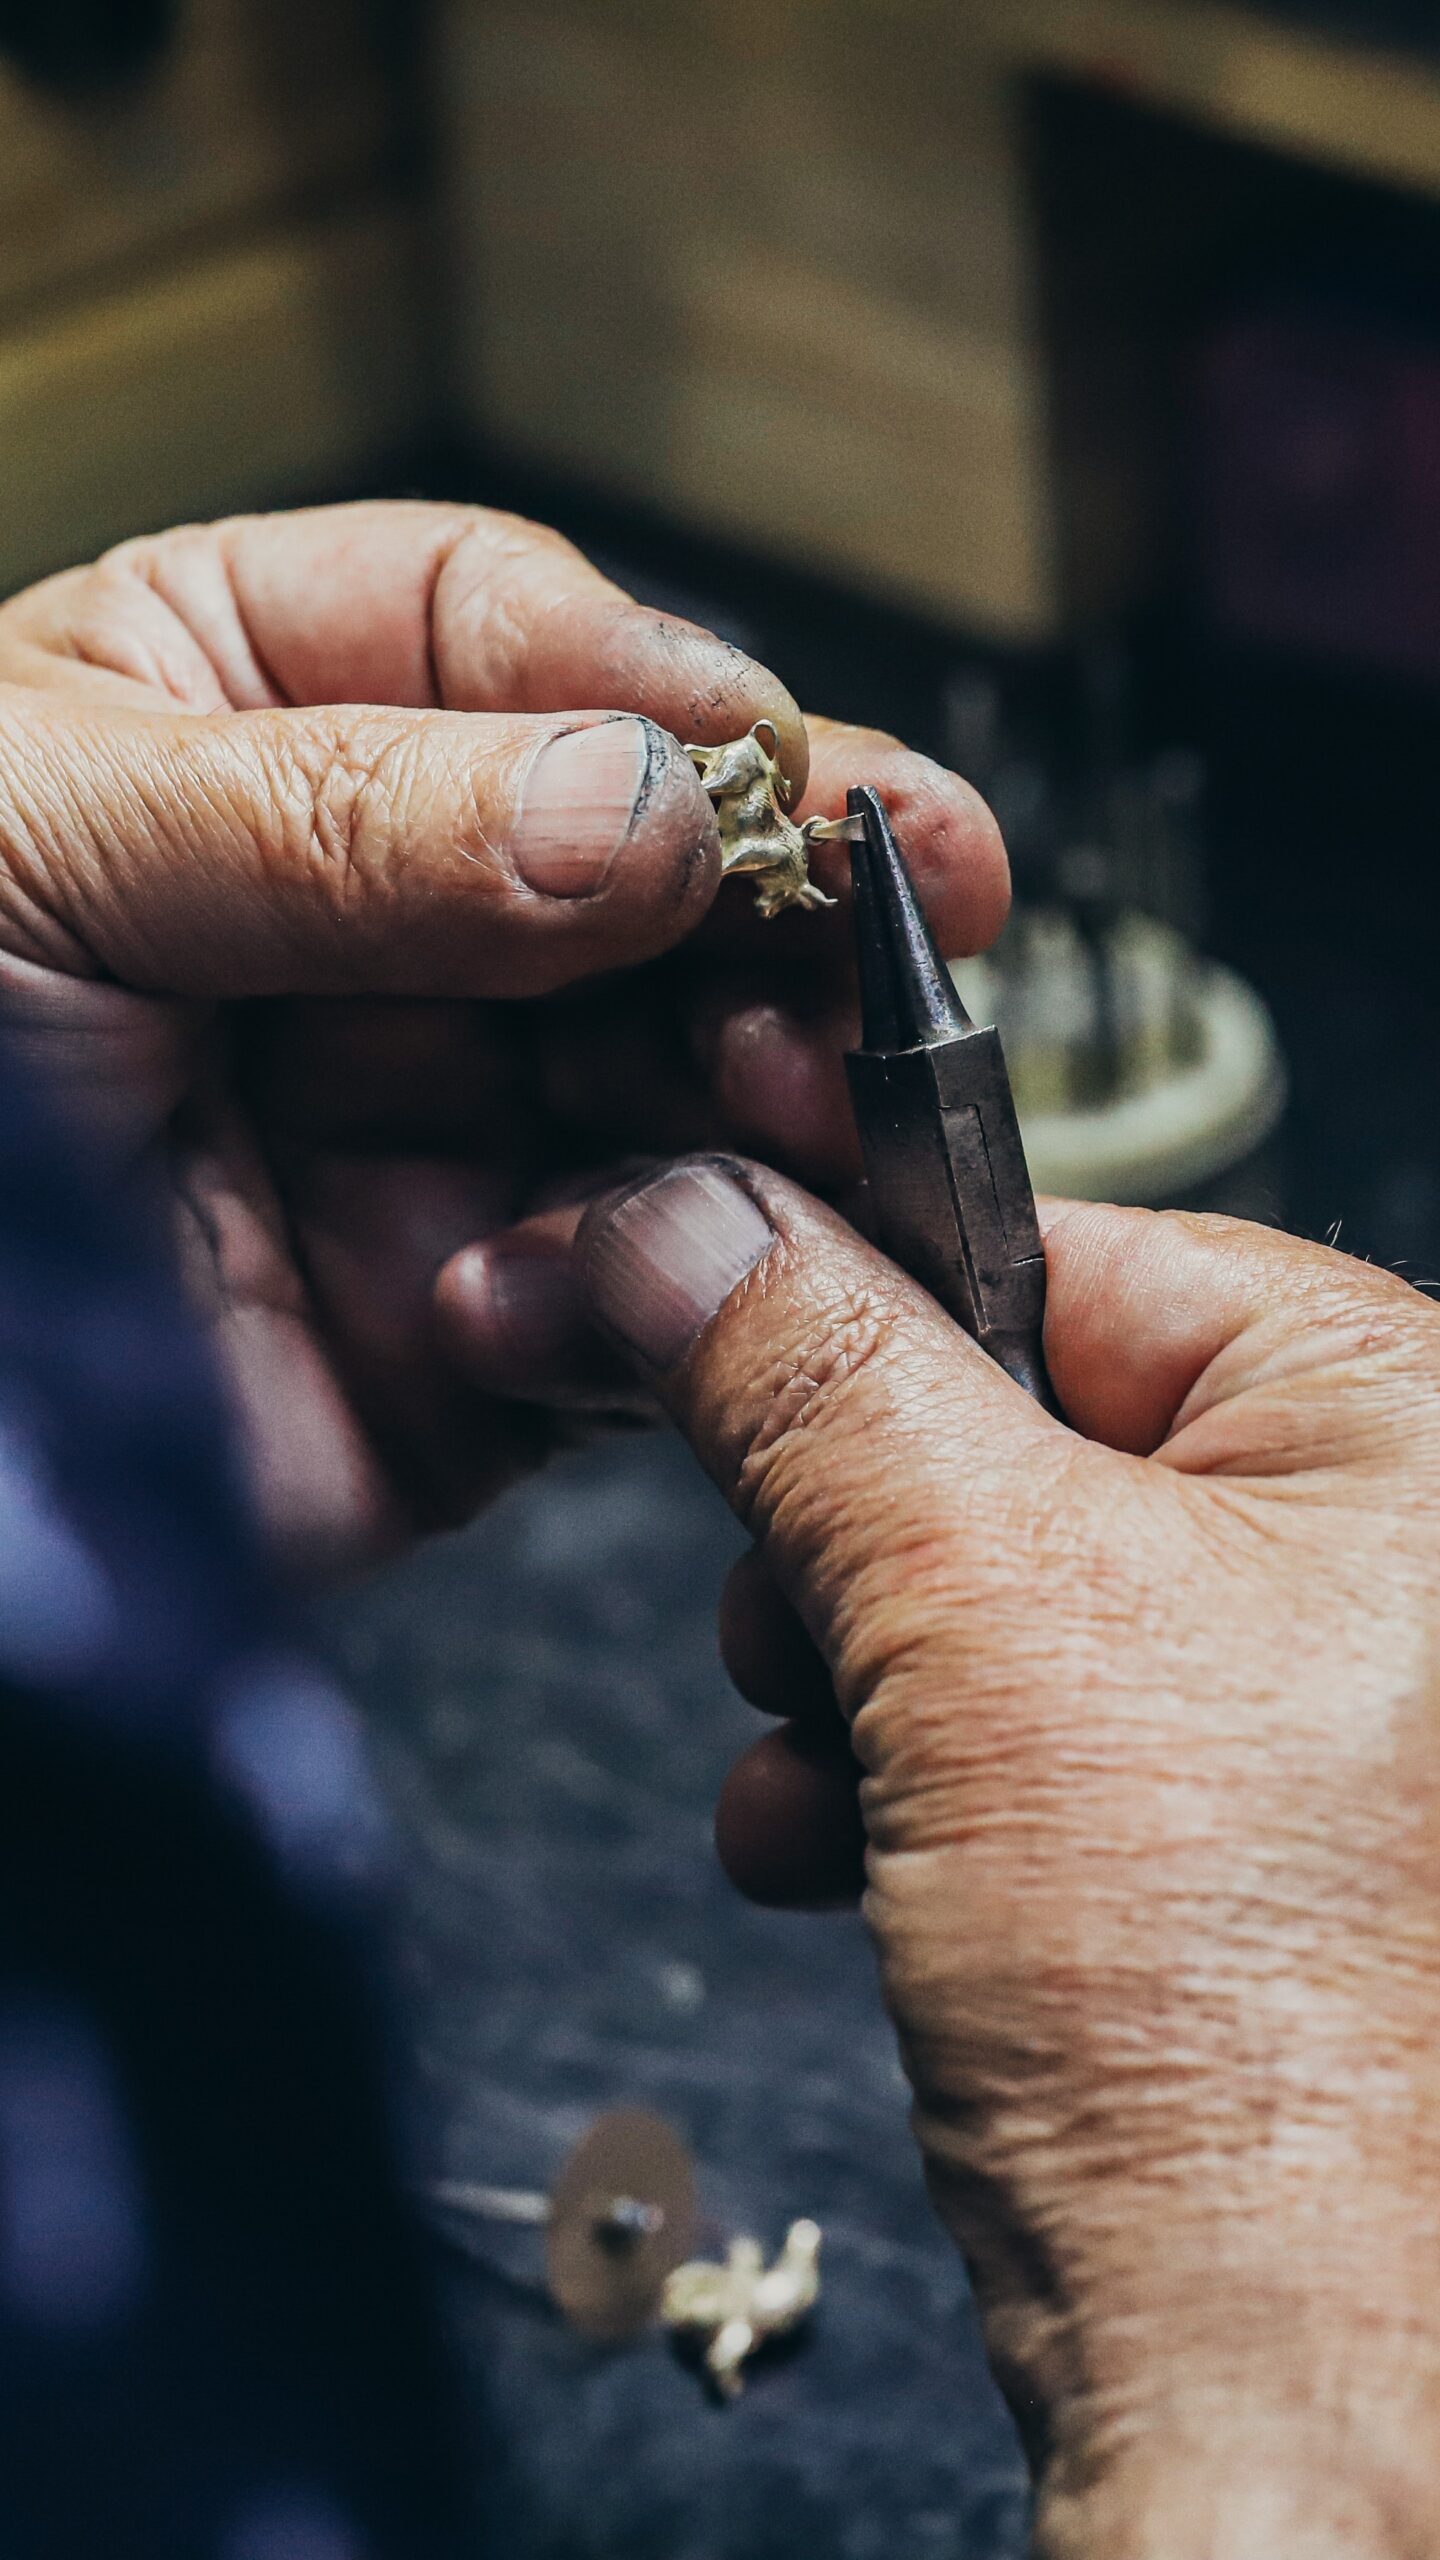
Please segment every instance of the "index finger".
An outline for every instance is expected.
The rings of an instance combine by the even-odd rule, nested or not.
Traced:
[[[768,718],[781,736],[783,763],[798,791],[809,772],[804,720],[784,685],[756,661],[691,622],[635,603],[556,532],[486,508],[408,501],[370,501],[188,526],[136,540],[15,600],[0,623],[11,648],[93,685],[98,675],[194,710],[369,702],[404,707],[533,713],[578,709],[634,711],[686,741],[717,742]]]

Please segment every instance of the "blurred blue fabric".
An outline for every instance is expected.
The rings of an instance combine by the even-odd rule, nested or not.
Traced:
[[[13,2560],[433,2560],[476,2547],[462,2508],[449,2376],[405,2199],[377,1931],[390,1872],[386,1829],[353,1710],[296,1645],[246,1510],[216,1386],[160,1244],[119,1182],[59,1125],[0,1044],[0,2409],[0,2551]]]

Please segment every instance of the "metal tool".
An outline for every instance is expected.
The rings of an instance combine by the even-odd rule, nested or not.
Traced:
[[[693,2256],[698,2226],[693,2161],[675,2129],[645,2109],[611,2110],[591,2124],[569,2153],[550,2192],[465,2180],[431,2180],[421,2193],[450,2235],[477,2221],[545,2230],[545,2289],[570,2325],[596,2342],[623,2343],[658,2319],[674,2340],[691,2342],[710,2386],[723,2401],[739,2396],[747,2362],[772,2340],[789,2334],[804,2322],[819,2296],[821,2229],[809,2218],[793,2222],[773,2262],[756,2239],[739,2234],[720,2258]]]
[[[598,2341],[629,2338],[659,2313],[667,2278],[687,2259],[694,2244],[697,2217],[691,2154],[671,2127],[645,2109],[619,2109],[597,2118],[568,2155],[549,2194],[467,2181],[436,2181],[426,2190],[428,2203],[443,2216],[544,2228],[547,2290],[571,2325]]]
[[[999,1034],[973,1024],[939,955],[879,795],[867,786],[849,791],[853,903],[862,1021],[862,1046],[845,1060],[869,1186],[876,1239],[1048,1413],[1060,1415],[1042,1350],[1046,1268],[1034,1200]]]

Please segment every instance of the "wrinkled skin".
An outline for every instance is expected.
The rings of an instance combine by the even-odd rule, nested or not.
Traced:
[[[1034,2449],[1046,2560],[1326,2560],[1440,2548],[1440,1674],[1440,1316],[1404,1286],[1336,1256],[1236,1226],[1097,1209],[1051,1213],[1048,1360],[1073,1429],[1049,1422],[826,1208],[752,1167],[778,1239],[673,1365],[638,1364],[756,1536],[727,1600],[723,1641],[740,1685],[787,1721],[732,1774],[719,1819],[731,1871],[770,1899],[840,1900],[868,1858],[868,1902],[938,2205],[974,2265],[994,2355]],[[697,631],[636,609],[551,535],[469,510],[387,506],[182,530],[50,583],[0,610],[0,993],[26,1044],[145,1174],[167,1177],[193,1283],[213,1322],[269,1520],[296,1555],[335,1563],[465,1510],[547,1449],[568,1412],[630,1392],[635,1335],[611,1268],[596,1334],[569,1252],[578,1206],[618,1157],[742,1142],[827,1190],[854,1174],[838,1061],[850,1003],[843,916],[759,926],[744,899],[717,904],[714,820],[673,736],[716,741],[773,718],[805,812],[837,815],[855,779],[886,790],[946,946],[983,944],[1004,913],[1004,866],[992,825],[964,786],[886,741],[801,720],[775,679]],[[516,817],[540,738],[617,711],[657,724],[647,800],[601,888],[541,896],[515,874]]]
[[[1043,1416],[916,1289],[825,1209],[753,1165],[739,1175],[777,1237],[671,1368],[640,1365],[755,1538],[723,1613],[726,1654],[747,1695],[787,1721],[736,1766],[720,1809],[721,1850],[739,1881],[769,1900],[837,1900],[860,1884],[916,2096],[915,2120],[937,2204],[973,2266],[994,2359],[1039,2473],[1038,2548],[1050,2560],[1305,2560],[1440,2549],[1440,1312],[1403,1283],[1331,1252],[1225,1220],[1050,1207],[1047,1359],[1073,1430]],[[649,1283],[615,1258],[612,1207],[592,1208],[580,1246],[602,1320],[643,1350]]]
[[[1005,863],[992,820],[965,785],[886,738],[803,719],[777,678],[697,627],[637,607],[553,533],[482,509],[375,504],[193,527],[133,542],[0,608],[0,999],[27,1046],[138,1164],[163,1166],[194,1291],[214,1325],[265,1515],[296,1563],[338,1566],[465,1513],[551,1447],[572,1404],[614,1399],[621,1385],[588,1340],[564,1259],[574,1198],[618,1155],[738,1138],[825,1185],[853,1170],[839,1065],[850,994],[840,918],[758,927],[743,891],[720,899],[714,814],[675,736],[716,741],[770,719],[805,807],[833,815],[862,775],[893,794],[943,935],[958,950],[990,939],[1006,909]],[[517,815],[538,750],[550,738],[619,711],[650,722],[645,799],[602,886],[540,895],[515,870]]]

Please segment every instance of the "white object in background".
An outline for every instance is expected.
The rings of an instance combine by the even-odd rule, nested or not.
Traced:
[[[1273,1133],[1284,1107],[1288,1082],[1275,1028],[1261,999],[1238,975],[1186,952],[1166,929],[1138,917],[1125,920],[1136,966],[1118,977],[1122,1017],[1117,1027],[1132,1070],[1114,1096],[1090,1104],[1059,1099],[1053,1047],[1076,1036],[1090,988],[1073,970],[1049,971],[1013,1021],[1002,957],[954,963],[951,976],[977,1022],[1001,1021],[1031,1175],[1037,1191],[1144,1206],[1177,1200],[1215,1182],[1254,1154]],[[1185,1038],[1180,1050],[1159,1037],[1156,1007],[1171,1011],[1177,991],[1175,972],[1162,966],[1162,941],[1184,965],[1183,1003]]]

